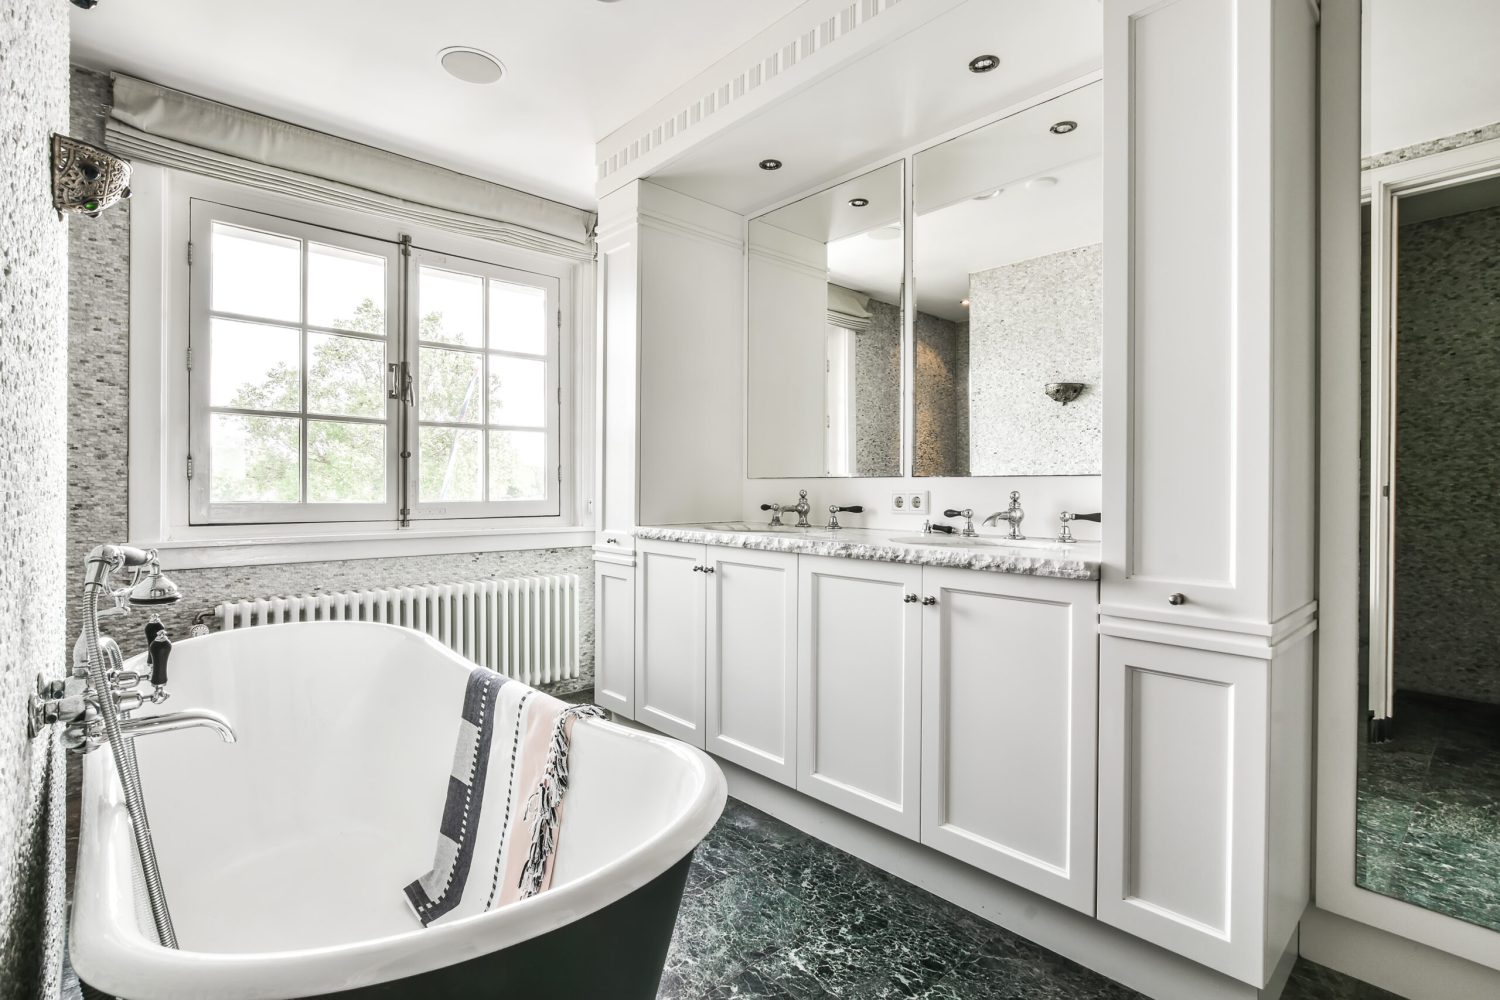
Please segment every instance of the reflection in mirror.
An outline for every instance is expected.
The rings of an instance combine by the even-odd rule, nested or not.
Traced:
[[[1366,285],[1381,306],[1366,312],[1366,438],[1370,445],[1362,486],[1368,503],[1371,481],[1390,484],[1390,495],[1366,510],[1363,553],[1366,584],[1365,698],[1371,723],[1359,756],[1355,872],[1359,886],[1500,931],[1500,665],[1494,653],[1500,646],[1500,584],[1490,527],[1500,523],[1500,452],[1500,401],[1493,392],[1500,349],[1500,287],[1494,262],[1500,258],[1500,176],[1397,198],[1389,211],[1373,212],[1380,242],[1395,258],[1376,265],[1391,277],[1371,282],[1370,229],[1365,232]]]
[[[1094,84],[919,153],[914,159],[915,413],[913,469],[920,476],[1098,475],[1101,471],[1102,225],[1100,85]]]
[[[748,239],[748,468],[751,478],[900,476],[902,299],[904,278],[903,163],[898,161],[750,221]]]
[[[1500,477],[1500,398],[1493,389],[1500,376],[1500,150],[1500,65],[1494,60],[1493,39],[1500,30],[1500,4],[1365,0],[1363,35],[1362,177],[1366,191],[1362,332],[1361,684],[1356,710],[1369,726],[1360,728],[1356,793],[1354,881],[1361,888],[1479,926],[1500,930],[1500,618],[1500,564],[1495,559]]]

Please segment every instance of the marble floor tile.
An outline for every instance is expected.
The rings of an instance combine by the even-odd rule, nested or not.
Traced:
[[[732,799],[696,860],[689,884],[698,888],[684,897],[659,1000],[1059,1000],[1140,1000],[1141,995]],[[1283,1000],[1397,1000],[1394,996],[1311,963],[1299,962]]]
[[[1500,709],[1476,704],[1398,695],[1393,740],[1360,746],[1356,847],[1356,882],[1363,887],[1500,931]]]

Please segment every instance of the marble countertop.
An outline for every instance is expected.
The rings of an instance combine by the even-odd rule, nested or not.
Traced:
[[[1033,539],[1017,544],[1006,544],[999,532],[956,542],[896,541],[920,534],[920,530],[898,531],[850,527],[832,531],[825,528],[769,527],[763,523],[713,522],[637,527],[634,536],[643,539],[919,565],[1092,581],[1099,578],[1101,554],[1099,542],[1084,541],[1065,545],[1046,539]]]

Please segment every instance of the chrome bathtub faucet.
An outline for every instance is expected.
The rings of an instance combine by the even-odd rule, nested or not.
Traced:
[[[1004,537],[1008,540],[1025,540],[1026,536],[1020,532],[1020,526],[1025,516],[1020,501],[1020,491],[1011,491],[1010,496],[1010,506],[1004,511],[993,513],[982,522],[988,526],[996,526],[1002,521],[1009,522],[1010,530]]]

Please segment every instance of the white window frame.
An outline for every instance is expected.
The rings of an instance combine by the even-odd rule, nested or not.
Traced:
[[[388,268],[383,306],[386,319],[385,365],[401,360],[399,314],[401,254],[399,245],[194,198],[189,201],[191,241],[195,253],[190,264],[190,309],[189,446],[192,468],[187,481],[190,521],[193,525],[291,523],[390,522],[399,521],[398,458],[398,401],[387,398],[385,409],[387,483],[384,500],[372,503],[313,504],[305,502],[214,503],[209,495],[214,472],[209,436],[213,408],[209,392],[213,362],[211,328],[213,316],[225,315],[211,310],[209,287],[214,262],[212,228],[216,222],[302,240],[300,303],[303,319],[297,323],[231,315],[227,318],[315,333],[328,332],[305,324],[308,243],[322,243],[381,257]],[[306,457],[309,414],[306,407],[307,361],[305,348],[299,349],[302,392],[301,409],[284,415],[300,419],[303,460],[299,464],[299,475],[305,488],[307,478]]]
[[[173,569],[580,546],[592,544],[594,463],[580,459],[593,454],[594,365],[591,348],[595,292],[595,264],[532,252],[416,224],[399,215],[333,208],[288,196],[146,163],[136,163],[132,180],[130,258],[129,541],[159,549],[165,568]],[[556,279],[560,318],[557,357],[561,401],[556,438],[562,481],[558,486],[557,512],[507,517],[463,516],[417,521],[402,529],[398,520],[193,524],[187,481],[190,435],[188,349],[190,342],[190,203],[195,199],[394,243],[408,234],[414,243],[437,252]]]

